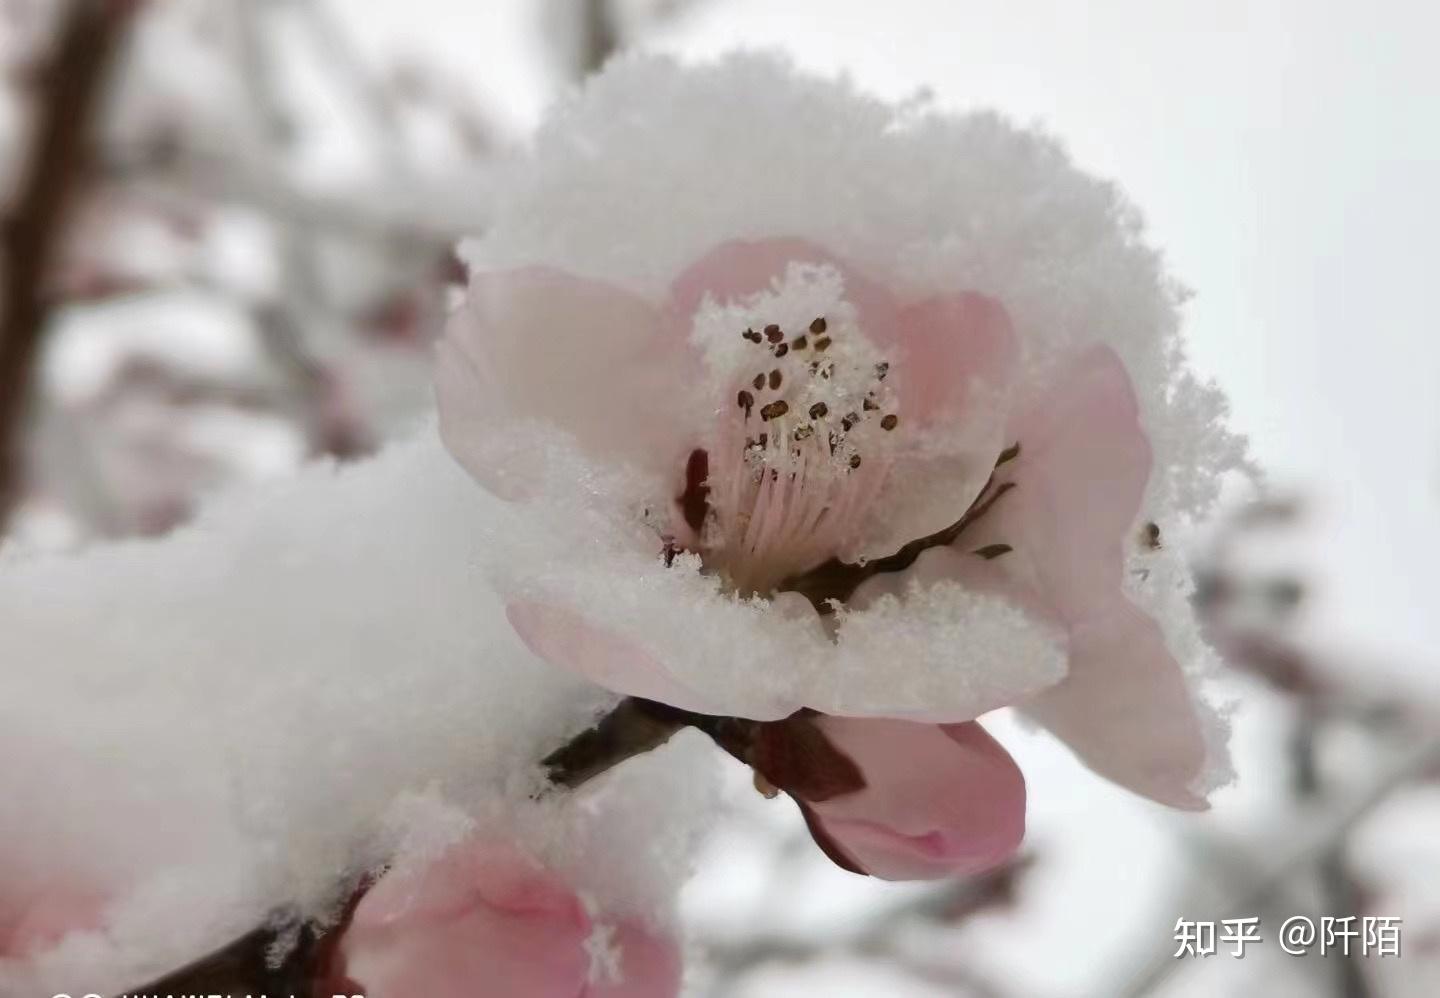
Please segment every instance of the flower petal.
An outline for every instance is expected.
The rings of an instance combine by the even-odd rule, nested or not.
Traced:
[[[973,292],[964,292],[928,298],[900,310],[895,364],[900,380],[905,413],[926,423],[946,412],[960,416],[973,415],[971,403],[978,391],[987,388],[998,392],[1010,384],[1018,359],[1018,343],[1008,314],[998,300]]]
[[[965,548],[1005,542],[1016,549],[991,561],[967,560],[963,566],[963,581],[971,587],[999,593],[1028,608],[1050,613],[1069,630],[1069,671],[1066,680],[1034,697],[1021,707],[1063,738],[1086,764],[1108,778],[1165,804],[1192,809],[1206,805],[1186,787],[1203,771],[1206,754],[1202,723],[1178,663],[1168,650],[1162,630],[1123,595],[1124,537],[1134,527],[1150,472],[1151,452],[1123,362],[1107,347],[1096,347],[1080,355],[1055,381],[1053,389],[1012,424],[1012,435],[1022,446],[1018,458],[1005,466],[1003,480],[1017,483],[965,536]]]
[[[649,303],[619,288],[547,268],[533,267],[473,276],[465,304],[452,315],[438,350],[436,375],[441,435],[450,451],[488,489],[505,498],[523,497],[543,455],[523,446],[506,446],[518,420],[537,419],[572,433],[593,456],[633,463],[669,476],[683,465],[685,420],[655,417],[657,411],[672,415],[682,410],[686,365],[692,363],[684,339],[666,333],[660,314]]]
[[[104,923],[102,917],[106,899],[98,893],[81,889],[53,887],[34,898],[19,911],[7,914],[0,912],[0,959],[32,956],[54,947],[71,932],[96,930]]]
[[[615,958],[614,977],[607,966],[592,967],[590,985],[583,993],[583,998],[672,998],[680,992],[683,970],[679,948],[673,940],[657,935],[633,921],[622,921],[613,928],[612,942]]]
[[[420,994],[442,998],[465,998],[474,994],[480,981],[488,993],[566,998],[579,994],[588,976],[589,960],[583,947],[591,926],[580,901],[559,880],[510,847],[472,841],[459,845],[418,874],[387,874],[359,903],[338,947],[344,975],[374,998],[406,998]]]
[[[1025,791],[1023,775],[1005,750],[976,722],[940,726],[892,720],[822,717],[816,722],[835,747],[859,764],[867,782],[865,789],[809,805],[832,841],[870,875],[893,880],[925,879],[980,872],[1004,862],[1016,851],[1024,835]]]
[[[618,693],[660,701],[685,709],[703,713],[724,714],[724,708],[701,693],[682,684],[656,659],[633,641],[615,632],[592,623],[576,612],[563,607],[535,602],[519,601],[507,604],[506,615],[512,627],[533,653],[554,665],[576,672],[592,682]]]
[[[1083,353],[1056,378],[1049,391],[1012,421],[1008,436],[1020,444],[1020,455],[1002,468],[997,480],[1017,483],[967,534],[966,547],[1006,542],[1025,554],[1035,571],[1040,594],[1067,623],[1083,619],[1089,607],[1107,607],[1121,587],[1125,536],[1135,523],[1151,470],[1151,448],[1139,421],[1138,405],[1125,366],[1109,347],[1098,346]],[[1008,555],[995,562],[1003,567]]]
[[[1105,614],[1096,614],[1071,629],[1070,676],[1027,702],[1021,708],[1066,742],[1082,761],[1100,775],[1160,803],[1188,810],[1206,810],[1208,802],[1189,788],[1197,783],[1207,763],[1207,746],[1195,704],[1180,667],[1167,648],[1163,634],[1157,623],[1121,596]]]

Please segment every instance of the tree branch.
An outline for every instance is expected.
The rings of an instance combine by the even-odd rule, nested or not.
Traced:
[[[89,169],[91,128],[110,69],[128,23],[142,0],[71,0],[53,54],[44,71],[33,144],[16,193],[16,203],[3,228],[4,273],[0,288],[0,530],[23,490],[22,428],[36,359],[51,305],[43,288],[61,238],[66,208]]]

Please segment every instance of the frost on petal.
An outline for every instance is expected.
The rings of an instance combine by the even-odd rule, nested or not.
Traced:
[[[827,717],[816,722],[834,746],[858,764],[867,780],[864,789],[809,805],[834,844],[870,875],[893,880],[913,880],[982,872],[1007,860],[1019,846],[1025,829],[1025,786],[1022,774],[1005,749],[974,722],[941,726],[900,721]]]
[[[455,456],[490,490],[508,499],[526,494],[545,455],[527,441],[516,421],[538,420],[574,434],[586,449],[601,459],[628,462],[671,477],[683,456],[682,421],[657,415],[679,411],[688,360],[683,337],[668,334],[659,312],[648,303],[622,289],[548,268],[534,267],[473,276],[465,303],[451,316],[437,358],[437,389],[442,437]]]
[[[1063,650],[1050,626],[1001,598],[968,590],[947,579],[928,585],[914,579],[904,584],[903,598],[874,589],[852,601],[863,608],[842,614],[828,682],[815,688],[805,703],[827,713],[944,722],[967,721],[1059,682],[1065,673]]]
[[[1064,675],[1064,654],[1049,626],[1000,599],[946,581],[905,591],[903,601],[890,595],[843,614],[833,639],[804,598],[782,593],[776,600],[737,597],[701,571],[698,557],[681,554],[668,568],[657,552],[637,548],[600,514],[572,504],[567,514],[547,518],[557,529],[544,534],[511,527],[507,517],[493,523],[491,554],[503,565],[496,579],[510,601],[556,608],[565,627],[533,629],[526,638],[542,656],[622,692],[653,696],[668,689],[671,701],[703,711],[771,721],[807,705],[827,713],[888,716],[963,722],[1055,683]],[[585,626],[573,630],[577,615]]]

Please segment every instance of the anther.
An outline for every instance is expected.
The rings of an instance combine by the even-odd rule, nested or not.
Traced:
[[[811,332],[818,335],[825,332],[827,328],[827,323],[825,317],[821,316],[813,320],[809,327]]]
[[[846,415],[841,421],[842,429],[848,431],[854,427],[860,420],[859,414],[852,412]]]
[[[890,431],[894,429],[898,424],[898,416],[894,414],[888,414],[881,419],[880,425],[883,430]]]
[[[770,324],[765,327],[765,337],[772,343],[776,343],[783,339],[783,334],[779,326],[775,324]]]
[[[858,454],[853,454],[849,460],[849,467],[852,469],[857,469],[861,466],[862,462],[861,456]]]
[[[775,358],[782,358],[787,354],[790,348],[788,344],[782,342],[775,346],[773,351]]]
[[[756,375],[752,381],[753,388],[758,391],[763,389],[765,385],[766,379],[764,374],[762,373]]]
[[[754,399],[750,392],[743,390],[738,392],[737,403],[739,407],[745,410],[747,417],[754,404]]]
[[[863,400],[863,408],[866,412],[879,410],[879,406],[870,398],[868,397]]]
[[[823,402],[817,402],[811,406],[808,412],[811,419],[820,419],[826,416],[828,412],[828,406]]]
[[[778,389],[782,382],[782,373],[777,369],[770,371],[769,378],[769,387],[773,390]]]
[[[880,362],[875,365],[875,373],[877,380],[884,380],[888,373],[890,366],[888,362]]]
[[[755,343],[760,343],[762,339],[761,335],[752,328],[748,328],[742,335],[742,338]]]
[[[808,439],[814,434],[814,427],[808,424],[798,427],[794,432],[794,439],[798,442]]]
[[[808,340],[806,336],[802,334],[792,341],[791,347],[796,350],[803,350],[807,348],[808,344]]]
[[[824,351],[832,342],[830,336],[822,336],[815,341],[815,349],[818,351]]]
[[[765,405],[760,411],[762,420],[768,420],[778,418],[784,416],[789,410],[788,403],[783,400],[778,400]]]

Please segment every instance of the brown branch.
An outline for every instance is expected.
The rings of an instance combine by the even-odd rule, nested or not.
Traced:
[[[580,0],[577,12],[578,22],[578,50],[576,56],[576,78],[582,79],[601,69],[612,54],[618,50],[621,40],[618,35],[615,14],[610,0]]]
[[[51,306],[43,286],[60,244],[66,209],[89,169],[91,128],[109,72],[130,19],[138,9],[142,0],[71,0],[53,54],[43,72],[34,140],[17,189],[15,206],[3,225],[3,278],[0,282],[0,530],[24,489],[22,430],[35,363]]]

